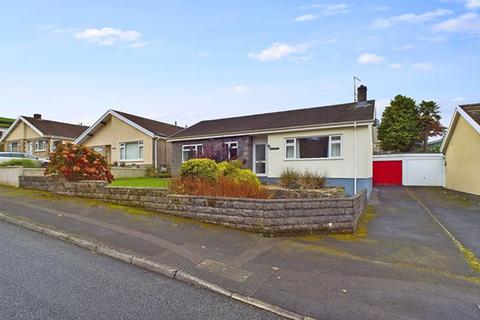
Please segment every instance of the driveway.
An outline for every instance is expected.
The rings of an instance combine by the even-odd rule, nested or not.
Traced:
[[[36,222],[66,232],[156,260],[162,263],[179,267],[188,272],[230,290],[262,300],[302,314],[323,319],[480,319],[480,272],[459,247],[472,251],[480,235],[474,225],[478,226],[476,201],[459,203],[451,198],[458,194],[435,189],[393,187],[376,189],[357,233],[352,235],[316,235],[281,238],[266,238],[254,234],[204,224],[145,211],[83,199],[57,196],[41,192],[4,187],[0,187],[0,211],[5,214]],[[437,206],[444,202],[443,208],[449,212],[448,219],[427,201],[430,197]],[[474,216],[461,228],[456,221],[470,213]]]

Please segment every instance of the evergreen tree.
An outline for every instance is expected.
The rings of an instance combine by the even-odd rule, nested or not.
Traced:
[[[420,127],[420,131],[421,133],[420,138],[424,153],[427,151],[428,139],[430,137],[439,135],[443,133],[445,129],[440,122],[441,117],[439,107],[434,101],[427,101],[423,100],[418,107]]]
[[[378,130],[378,137],[381,143],[383,151],[409,152],[413,150],[420,136],[420,125],[418,109],[415,100],[405,96],[397,95],[386,108],[382,115],[382,120]]]

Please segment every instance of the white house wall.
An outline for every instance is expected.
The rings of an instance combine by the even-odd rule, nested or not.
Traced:
[[[355,129],[352,127],[342,127],[344,128],[326,129],[320,129],[318,130],[268,134],[268,167],[267,169],[268,177],[274,178],[279,177],[284,168],[292,168],[303,171],[306,170],[313,171],[324,172],[328,178],[346,179],[352,179],[355,175]],[[296,138],[314,136],[328,136],[331,135],[342,135],[342,155],[341,159],[313,159],[315,160],[303,159],[297,160],[285,159],[285,138]],[[372,161],[373,147],[371,127],[364,125],[357,127],[357,178],[372,178]]]

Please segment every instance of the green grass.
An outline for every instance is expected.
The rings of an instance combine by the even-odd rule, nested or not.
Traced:
[[[157,178],[144,177],[140,178],[123,178],[115,179],[111,184],[111,186],[126,187],[139,187],[160,188],[164,188],[168,187],[168,180],[170,179],[161,178]]]
[[[0,163],[0,166],[4,167],[5,166],[21,166],[25,168],[40,168],[40,164],[38,162],[28,159],[13,159],[8,161]]]

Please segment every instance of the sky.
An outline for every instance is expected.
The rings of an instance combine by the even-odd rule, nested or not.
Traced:
[[[184,126],[208,119],[342,103],[353,101],[353,76],[359,77],[368,88],[368,99],[376,99],[378,119],[389,101],[397,94],[407,95],[417,100],[435,100],[441,107],[444,125],[448,125],[456,104],[480,102],[480,0],[324,1],[281,0],[203,1],[160,0],[114,1],[14,1],[0,0],[0,116],[13,117],[41,113],[46,119],[91,125],[109,108]]]

